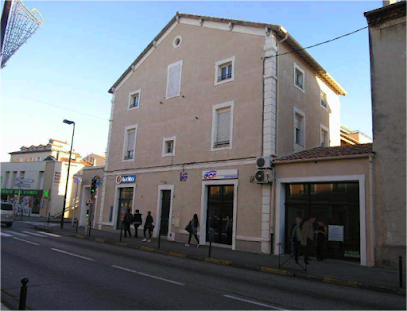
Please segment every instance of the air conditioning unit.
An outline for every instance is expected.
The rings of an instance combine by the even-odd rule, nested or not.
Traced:
[[[256,182],[260,184],[263,184],[272,183],[274,178],[274,171],[270,169],[266,169],[262,170],[258,170],[255,175]]]
[[[265,156],[263,157],[258,157],[256,161],[257,167],[259,169],[270,169],[271,167],[271,158],[269,156]]]

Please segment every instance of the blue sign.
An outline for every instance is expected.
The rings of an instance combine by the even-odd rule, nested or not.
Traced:
[[[188,178],[188,173],[187,172],[183,172],[181,173],[180,174],[180,181],[186,181]]]
[[[131,183],[135,183],[136,179],[136,175],[118,175],[116,179],[116,183],[119,184]]]

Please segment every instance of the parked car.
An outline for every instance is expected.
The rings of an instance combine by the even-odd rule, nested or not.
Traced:
[[[15,215],[14,210],[13,204],[9,202],[1,202],[1,221],[2,225],[3,223],[7,225],[7,227],[11,227],[13,223]]]

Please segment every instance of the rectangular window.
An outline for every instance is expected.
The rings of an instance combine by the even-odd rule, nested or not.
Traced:
[[[137,126],[130,126],[125,129],[124,149],[123,154],[124,152],[123,159],[124,161],[129,160],[133,160],[135,151],[136,139]]]
[[[44,171],[40,171],[39,174],[39,189],[42,190],[44,185],[44,180],[45,176]]]
[[[132,109],[139,108],[140,104],[141,89],[136,91],[132,91],[134,92],[129,93],[129,97],[128,110]]]
[[[293,127],[294,135],[294,151],[300,151],[304,149],[305,145],[305,113],[298,109],[294,107],[293,121],[294,129]]]
[[[305,93],[305,73],[303,69],[299,67],[295,62],[294,64],[294,86],[298,89]]]
[[[330,144],[328,143],[330,142],[329,137],[329,132],[328,128],[324,126],[321,123],[320,128],[320,145],[323,147],[329,147]]]
[[[174,136],[174,137],[163,138],[163,144],[162,157],[173,156],[175,156],[175,149],[176,141],[176,137]]]
[[[321,91],[320,106],[327,110],[328,110],[328,103],[327,96],[325,92]]]
[[[235,56],[229,58],[215,63],[215,81],[214,85],[216,86],[220,84],[232,81],[234,81],[235,75]]]
[[[6,189],[8,187],[9,177],[10,176],[10,172],[5,172],[4,180],[3,183],[2,187]]]
[[[212,141],[212,150],[217,150],[221,149],[226,148],[230,149],[232,147],[233,117],[233,112],[234,102],[230,102],[223,104],[217,105],[213,107]]]
[[[183,61],[181,60],[168,66],[167,80],[166,99],[169,99],[173,97],[180,96],[181,94],[181,85],[182,69]]]

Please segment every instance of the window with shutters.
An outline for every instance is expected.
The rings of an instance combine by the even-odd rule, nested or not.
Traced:
[[[173,97],[180,96],[181,94],[181,87],[182,69],[183,61],[181,60],[168,66],[167,78],[166,99],[169,99]]]
[[[235,56],[229,58],[215,63],[215,80],[214,85],[216,86],[227,82],[234,81],[235,77]]]
[[[305,113],[298,109],[294,107],[293,121],[294,141],[294,151],[299,151],[304,149],[305,145]]]
[[[320,100],[320,106],[326,110],[328,110],[328,103],[327,96],[325,92],[321,91]]]
[[[136,139],[137,129],[137,125],[132,125],[134,126],[129,126],[125,128],[124,146],[123,151],[123,161],[130,161],[134,159],[135,151]]]
[[[295,63],[294,64],[294,86],[298,89],[304,93],[305,93],[305,74],[304,70]]]
[[[323,147],[329,147],[330,143],[329,134],[329,129],[325,126],[321,124],[320,125],[320,145]]]
[[[213,112],[212,135],[212,151],[232,148],[233,126],[233,114],[234,102],[225,103],[213,106]]]
[[[130,93],[129,92],[129,97],[128,110],[135,109],[140,107],[140,102],[141,90],[136,90],[138,91],[134,91]]]
[[[176,137],[174,136],[172,137],[164,138],[163,140],[163,144],[162,157],[175,156],[175,151]]]

